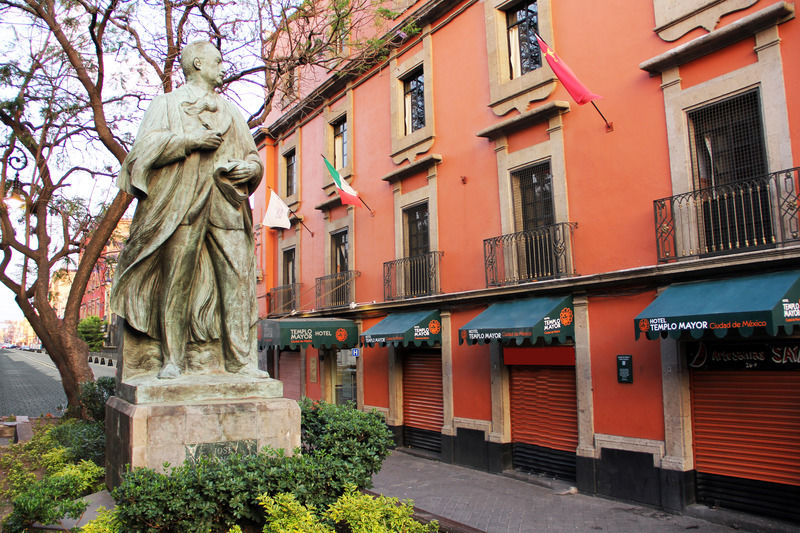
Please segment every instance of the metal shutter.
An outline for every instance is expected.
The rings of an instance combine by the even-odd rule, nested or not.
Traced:
[[[279,361],[278,370],[279,373],[278,378],[283,384],[283,393],[284,397],[300,401],[302,388],[301,385],[301,371],[300,364],[301,358],[299,352],[281,352]]]
[[[406,446],[420,448],[437,453],[441,452],[441,428],[443,424],[442,363],[440,352],[404,353],[403,362],[403,411],[405,431],[404,438]]]
[[[704,371],[692,371],[691,381],[695,466],[697,473],[697,497],[699,502],[796,520],[800,519],[796,503],[800,492],[800,456],[797,452],[800,436],[800,371]]]
[[[515,468],[552,475],[566,479],[575,480],[575,453],[578,443],[576,386],[574,367],[511,366],[510,393],[512,448],[512,461]]]

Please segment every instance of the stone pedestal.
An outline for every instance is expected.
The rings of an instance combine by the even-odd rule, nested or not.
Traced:
[[[118,486],[127,466],[152,468],[162,472],[165,461],[175,466],[203,455],[223,455],[233,453],[253,453],[267,446],[285,449],[289,454],[300,445],[300,408],[294,400],[282,398],[282,383],[273,379],[250,379],[238,377],[234,374],[215,375],[185,375],[175,380],[133,379],[118,384],[118,396],[112,397],[106,406],[106,482],[110,489]]]

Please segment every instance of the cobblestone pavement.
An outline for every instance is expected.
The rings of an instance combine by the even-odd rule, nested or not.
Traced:
[[[36,417],[46,414],[60,415],[66,403],[66,397],[63,390],[59,373],[47,354],[13,349],[0,349],[0,416],[15,415],[24,415]],[[116,369],[102,365],[90,364],[96,376],[114,375]]]
[[[416,507],[429,513],[490,533],[561,532],[591,532],[602,531],[618,533],[675,532],[695,531],[703,533],[719,533],[751,530],[741,524],[722,525],[690,516],[673,514],[642,506],[591,496],[569,493],[569,485],[548,488],[508,477],[484,472],[418,457],[395,450],[384,463],[381,471],[373,477],[373,492],[403,499],[413,499]]]

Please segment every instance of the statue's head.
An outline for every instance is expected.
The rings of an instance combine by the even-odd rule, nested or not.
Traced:
[[[194,79],[208,84],[213,87],[217,87],[221,86],[224,72],[223,71],[221,54],[217,48],[211,43],[207,41],[195,41],[184,46],[181,56],[180,63],[184,74],[187,81]]]

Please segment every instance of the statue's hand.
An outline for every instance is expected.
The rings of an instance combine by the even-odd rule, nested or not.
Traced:
[[[222,134],[218,132],[210,130],[201,130],[196,133],[189,139],[187,153],[190,153],[196,151],[212,151],[218,149],[223,140]]]
[[[238,161],[235,167],[225,175],[232,183],[246,182],[249,181],[255,177],[257,177],[261,169],[260,165],[251,161]]]

